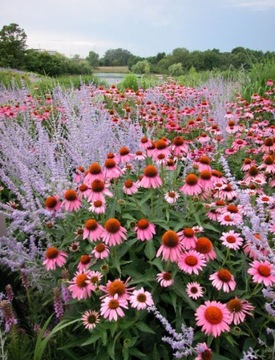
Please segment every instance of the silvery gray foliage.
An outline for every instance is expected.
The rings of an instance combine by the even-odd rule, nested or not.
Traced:
[[[138,125],[130,121],[124,121],[113,123],[102,101],[102,97],[94,87],[83,87],[79,90],[72,89],[63,93],[60,88],[56,88],[52,95],[54,104],[59,110],[52,113],[50,119],[40,121],[34,116],[33,109],[40,106],[34,100],[27,98],[27,91],[6,91],[2,98],[3,102],[17,100],[22,110],[19,114],[19,120],[9,119],[1,119],[0,126],[0,175],[1,181],[16,197],[16,204],[0,203],[0,213],[4,215],[9,223],[8,230],[8,236],[0,239],[0,264],[8,267],[13,271],[18,270],[25,264],[30,273],[45,277],[45,275],[38,272],[37,264],[43,256],[42,248],[34,240],[33,235],[37,238],[43,237],[41,230],[42,215],[46,215],[44,207],[44,201],[47,196],[58,195],[62,198],[64,190],[73,186],[73,170],[78,166],[88,167],[91,162],[98,161],[103,165],[108,152],[117,152],[121,146],[128,146],[132,151],[136,151],[142,134]],[[23,243],[12,235],[14,231],[22,231],[29,238]]]
[[[19,122],[12,119],[6,119],[0,123],[0,142],[1,146],[0,175],[2,182],[16,195],[20,210],[15,210],[0,203],[0,210],[21,229],[28,232],[32,232],[39,222],[39,214],[43,213],[44,201],[45,197],[55,194],[62,196],[64,189],[72,186],[72,172],[79,164],[87,168],[91,162],[98,161],[103,165],[108,152],[117,152],[121,146],[127,146],[133,151],[137,150],[140,139],[142,135],[139,126],[131,121],[122,120],[116,124],[112,122],[108,112],[105,108],[100,95],[94,87],[83,87],[79,90],[72,89],[67,92],[62,92],[60,88],[55,89],[53,96],[54,105],[60,109],[47,120],[40,121],[35,118],[32,112],[35,102],[27,102],[27,109],[21,112]]]

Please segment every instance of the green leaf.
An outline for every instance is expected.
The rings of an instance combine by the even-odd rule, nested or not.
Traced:
[[[101,339],[101,334],[97,334],[99,333],[95,334],[91,333],[91,335],[86,341],[81,344],[81,346],[86,346],[94,343],[98,340]]]
[[[135,325],[139,331],[140,330],[142,332],[148,333],[155,334],[155,333],[148,325],[143,322],[137,322]]]
[[[50,322],[53,315],[51,315],[44,325],[40,332],[38,337],[37,340],[34,352],[34,360],[40,360],[50,339],[52,336],[66,327],[73,324],[74,323],[79,322],[79,318],[71,321],[65,321],[67,320],[62,321],[53,328],[49,335],[42,339],[42,338],[47,327]]]
[[[146,242],[144,251],[146,256],[149,260],[151,260],[155,257],[156,251],[154,246],[154,242],[151,240],[147,241]]]

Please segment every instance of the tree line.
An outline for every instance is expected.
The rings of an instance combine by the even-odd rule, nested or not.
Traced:
[[[135,73],[161,73],[174,75],[176,76],[184,74],[191,69],[198,71],[204,71],[217,69],[223,71],[229,68],[249,70],[253,65],[263,61],[275,59],[275,52],[254,50],[242,47],[237,47],[228,52],[221,52],[217,49],[202,51],[197,50],[191,51],[183,47],[174,49],[171,54],[161,52],[154,56],[148,57],[141,57],[133,54],[128,50],[120,48],[107,50],[101,58],[95,51],[90,51],[86,58],[82,58],[76,54],[71,59],[59,53],[46,51],[42,51],[38,49],[28,49],[26,44],[27,38],[25,31],[16,24],[12,23],[3,27],[0,32],[0,67],[5,67],[21,69],[51,76],[56,76],[66,74],[91,74],[94,68],[101,66],[127,66],[129,70]]]

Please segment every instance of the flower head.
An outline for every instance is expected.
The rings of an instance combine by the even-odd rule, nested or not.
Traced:
[[[197,252],[198,251],[193,250],[189,250],[189,251],[184,252],[181,256],[178,261],[178,265],[181,270],[189,274],[195,273],[194,274],[198,275],[200,270],[205,266],[206,266],[206,261],[204,255]]]
[[[125,240],[126,238],[126,234],[127,230],[123,227],[122,227],[120,221],[114,218],[111,218],[106,221],[102,235],[102,239],[105,244],[111,246],[117,245],[122,243],[123,239]]]
[[[92,255],[93,255],[98,259],[103,259],[108,257],[110,252],[108,246],[107,246],[103,243],[98,243],[94,248],[92,251]]]
[[[95,219],[88,219],[85,223],[83,234],[83,239],[85,239],[87,238],[92,242],[96,241],[100,239],[104,229],[103,228]]]
[[[45,260],[43,261],[43,265],[45,265],[47,270],[55,270],[57,266],[58,267],[62,267],[65,264],[67,256],[68,256],[66,252],[62,251],[60,251],[55,247],[52,246],[47,249],[45,253]]]
[[[226,304],[226,305],[228,309],[230,312],[231,317],[231,321],[236,325],[237,325],[243,322],[246,316],[247,315],[248,315],[252,316],[252,312],[254,308],[248,301],[239,299],[236,297],[232,299]]]
[[[266,286],[272,286],[275,282],[274,269],[271,263],[270,264],[267,260],[263,261],[259,261],[255,260],[253,262],[248,270],[248,273],[253,276],[253,281],[256,283],[262,283]]]
[[[214,273],[215,274],[210,275],[209,279],[212,280],[212,285],[219,290],[223,289],[224,293],[225,292],[233,291],[235,289],[236,285],[236,283],[232,274],[228,270],[224,269],[221,269]]]
[[[220,236],[220,241],[221,239],[223,245],[230,249],[237,250],[241,247],[243,242],[243,238],[239,236],[239,234],[235,232],[233,231],[235,230],[230,230],[227,232],[223,232],[221,238]]]
[[[75,298],[79,300],[88,298],[95,289],[95,285],[90,282],[91,271],[87,270],[83,270],[85,271],[77,271],[74,277],[69,283],[70,284],[68,288],[72,293],[72,298]]]
[[[191,195],[191,196],[195,195],[199,195],[202,191],[202,189],[200,185],[199,186],[198,177],[194,174],[188,174],[185,179],[185,184],[179,189],[186,195]]]
[[[97,324],[100,320],[99,318],[99,314],[97,311],[91,310],[86,310],[88,311],[84,312],[81,318],[83,324],[85,328],[91,330],[95,328]]]
[[[79,209],[81,206],[81,200],[78,198],[77,193],[76,191],[72,189],[69,189],[64,192],[64,199],[62,202],[62,206],[64,206],[66,211],[71,212],[79,210]]]
[[[130,302],[132,307],[137,309],[138,310],[146,309],[149,306],[153,306],[154,304],[151,293],[147,292],[149,291],[144,291],[144,290],[143,286],[142,288],[138,290],[134,290],[132,294],[129,299]]]
[[[157,281],[159,282],[160,286],[164,287],[168,287],[174,284],[174,280],[171,273],[163,271],[163,272],[157,274]]]
[[[105,297],[102,302],[100,310],[101,315],[106,319],[108,318],[109,322],[113,320],[117,321],[118,317],[124,317],[125,315],[124,311],[121,308],[128,309],[128,307],[127,300],[120,298],[116,295],[113,297]]]
[[[203,297],[203,290],[200,284],[196,282],[190,282],[192,283],[188,283],[186,287],[186,292],[189,297],[195,300],[196,300],[200,297]]]
[[[200,305],[196,311],[195,316],[197,322],[197,326],[202,326],[202,331],[206,333],[206,335],[212,335],[215,337],[219,336],[222,332],[230,330],[231,317],[230,312],[226,306],[226,305],[221,303],[217,301],[207,301],[202,305]]]
[[[156,167],[153,165],[148,165],[144,170],[144,174],[139,184],[141,187],[148,188],[156,188],[161,186],[162,185],[162,181],[159,175],[158,176],[158,171]]]
[[[155,226],[154,224],[149,222],[148,220],[143,218],[138,221],[136,225],[135,230],[137,233],[137,238],[142,241],[147,240],[151,240],[155,234],[156,233]]]
[[[182,245],[179,238],[178,234],[174,231],[172,230],[167,230],[162,236],[162,244],[158,250],[156,256],[159,257],[162,253],[162,258],[167,261],[169,260],[172,262],[177,262],[182,252]]]

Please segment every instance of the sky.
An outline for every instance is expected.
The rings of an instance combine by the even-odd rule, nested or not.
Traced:
[[[41,49],[57,51],[69,57],[79,54],[84,59],[92,50],[102,57],[108,49],[125,49],[138,56],[145,57],[154,56],[161,52],[169,54],[176,48],[185,48],[190,51],[199,50],[218,49],[222,52],[227,52],[239,46],[254,50],[275,51],[275,0],[0,0],[0,30],[5,25],[15,23],[26,32],[28,48]]]

